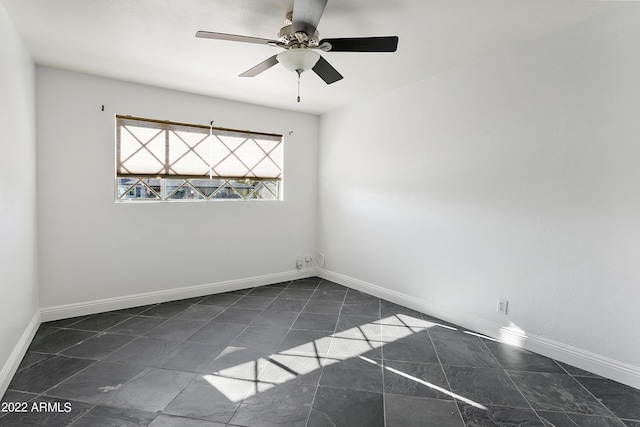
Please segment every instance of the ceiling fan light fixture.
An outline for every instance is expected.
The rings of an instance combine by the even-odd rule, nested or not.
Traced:
[[[300,72],[308,71],[314,67],[320,58],[319,54],[313,50],[306,48],[297,48],[291,49],[282,52],[277,55],[277,60],[287,69],[291,71]]]

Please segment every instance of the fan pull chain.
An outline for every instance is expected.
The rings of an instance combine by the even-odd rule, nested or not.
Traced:
[[[298,69],[296,71],[298,75],[298,87],[297,102],[300,103],[300,77],[303,70]]]

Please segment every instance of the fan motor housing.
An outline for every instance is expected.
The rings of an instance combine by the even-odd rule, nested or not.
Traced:
[[[286,14],[285,24],[287,24],[278,31],[278,40],[286,45],[297,44],[301,44],[310,47],[317,47],[319,43],[319,32],[316,30],[312,36],[304,33],[293,33],[292,28],[293,11]]]

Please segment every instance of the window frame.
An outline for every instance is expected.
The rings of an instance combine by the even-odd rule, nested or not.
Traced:
[[[149,202],[197,202],[220,201],[283,201],[284,160],[284,138],[282,134],[260,132],[153,119],[124,115],[115,115],[115,151],[114,155],[115,177],[114,199],[116,203]],[[173,168],[184,155],[170,163],[170,153],[184,151],[185,147],[176,142],[172,151],[170,138],[171,133],[186,145],[186,152],[192,152],[203,162],[208,174],[178,174]],[[130,166],[125,166],[139,151],[156,159],[149,162],[153,167],[161,167],[161,173],[140,173]],[[228,158],[235,158],[242,166],[236,167],[243,175],[222,175],[214,170]],[[242,160],[242,152],[237,151],[245,144],[254,151],[249,155],[265,155],[251,167]],[[146,128],[159,131],[146,141],[135,136],[127,126],[136,126],[140,128]],[[165,140],[164,146],[159,149],[156,142],[156,154],[163,151],[165,156],[155,156],[153,150],[146,147],[160,135]],[[203,142],[209,146],[209,157],[207,161],[195,152],[195,148]],[[179,135],[190,134],[204,136],[192,147]],[[133,139],[140,144],[139,148],[128,140],[123,143],[122,132],[125,127]],[[181,187],[190,190],[191,197],[173,198]],[[123,160],[123,145],[132,150],[127,144],[132,145],[137,149]],[[267,164],[268,174],[263,172],[264,177],[254,170],[263,162]],[[223,138],[237,139],[235,148],[230,148]],[[168,181],[183,181],[172,184],[173,191],[166,190]],[[204,185],[204,181],[221,183],[217,186]],[[208,194],[201,189],[206,187],[216,188]],[[149,197],[139,197],[143,189]],[[213,151],[218,150],[217,156],[214,162]],[[224,157],[219,161],[221,149]],[[142,169],[151,166],[144,164]],[[195,129],[203,132],[192,132]],[[162,161],[157,157],[163,157]]]

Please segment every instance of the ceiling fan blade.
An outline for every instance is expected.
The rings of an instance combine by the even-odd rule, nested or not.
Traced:
[[[241,74],[240,73],[240,77],[253,77],[263,72],[277,64],[278,64],[277,55],[271,57],[255,66]]]
[[[343,76],[321,56],[316,64],[312,69],[312,70],[328,84],[331,84],[343,78]]]
[[[313,36],[327,4],[327,0],[295,0],[294,4],[292,22],[292,33],[302,32],[306,33],[309,37]]]
[[[394,52],[397,50],[398,40],[398,36],[389,36],[387,37],[373,37],[351,38],[340,38],[322,39],[319,44],[320,48],[325,51],[338,52]],[[323,46],[326,42],[331,46],[328,49]]]
[[[245,36],[213,32],[201,31],[196,32],[196,37],[201,38],[205,38],[221,40],[243,42],[247,43],[262,44],[271,45],[280,43],[278,41],[260,38]]]

